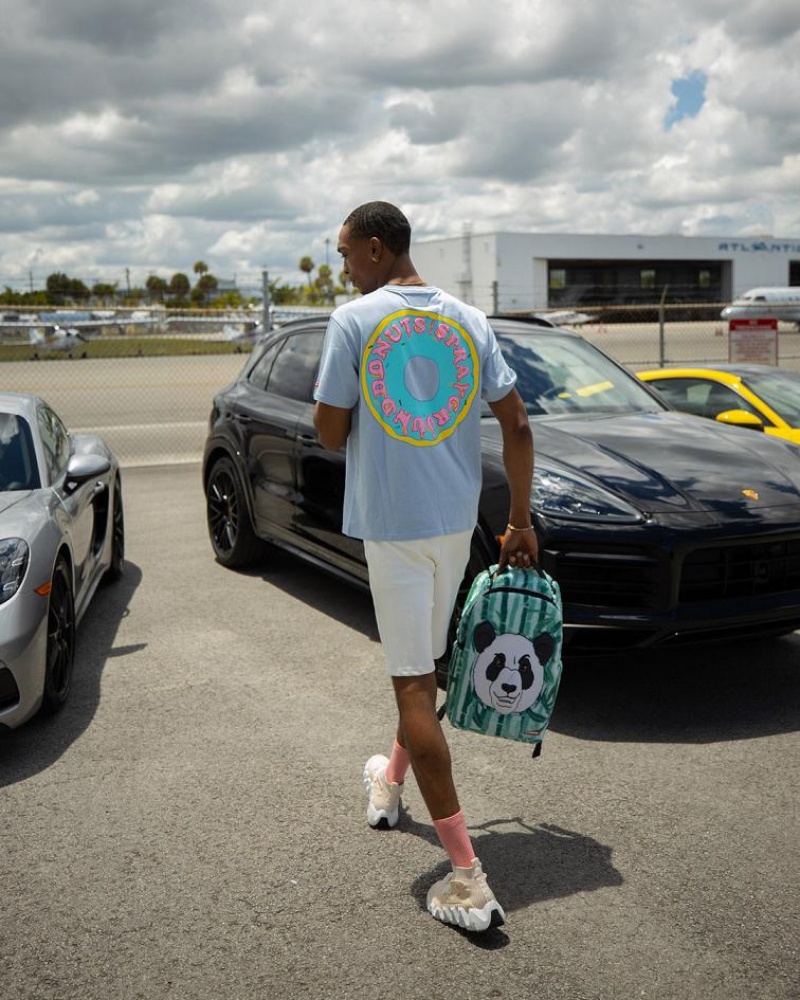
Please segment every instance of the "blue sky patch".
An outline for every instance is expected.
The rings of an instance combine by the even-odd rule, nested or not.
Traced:
[[[664,127],[668,130],[685,118],[695,118],[706,101],[705,91],[707,82],[707,75],[699,70],[694,70],[681,78],[674,79],[670,88],[675,100],[664,118]]]

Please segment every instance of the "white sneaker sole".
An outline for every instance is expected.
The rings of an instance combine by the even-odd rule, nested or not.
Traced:
[[[494,901],[488,903],[482,908],[471,907],[467,908],[459,906],[445,907],[429,904],[427,908],[430,914],[435,918],[446,924],[453,925],[472,932],[483,932],[492,927],[502,926],[505,922],[505,914],[498,902]]]

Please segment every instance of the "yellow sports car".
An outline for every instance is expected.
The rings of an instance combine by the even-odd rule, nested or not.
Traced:
[[[638,377],[653,386],[675,409],[727,423],[762,431],[800,445],[800,373],[773,366],[753,364],[720,364],[710,368],[667,368],[638,372]]]

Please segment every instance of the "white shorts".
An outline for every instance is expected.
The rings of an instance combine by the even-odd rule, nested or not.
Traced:
[[[390,676],[419,676],[434,672],[434,660],[446,652],[448,628],[458,592],[469,557],[472,530],[424,539],[394,542],[386,541],[365,541],[364,545],[369,572],[370,586],[387,670]]]

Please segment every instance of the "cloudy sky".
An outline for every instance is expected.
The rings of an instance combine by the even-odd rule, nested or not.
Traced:
[[[296,265],[304,254],[340,270],[335,241],[342,218],[359,203],[378,198],[396,202],[410,217],[416,239],[475,231],[800,236],[800,2],[796,0],[489,0],[348,0],[0,0],[0,285],[23,289],[58,270],[85,280],[141,284],[151,272],[167,278],[203,259],[215,275],[257,285],[262,268],[292,284],[303,278]]]

